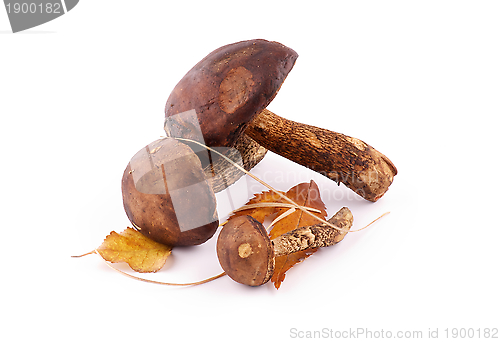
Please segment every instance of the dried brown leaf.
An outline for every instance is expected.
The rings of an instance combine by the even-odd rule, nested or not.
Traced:
[[[258,221],[263,224],[266,218],[271,215],[275,214],[277,211],[275,207],[264,207],[260,208],[250,209],[238,211],[232,214],[228,219],[229,220],[235,217],[247,215],[251,216]],[[258,194],[254,194],[254,197],[245,204],[247,205],[259,203],[283,203],[279,195],[270,190]],[[280,192],[283,194],[285,192]]]
[[[290,254],[286,256],[280,256],[275,259],[275,271],[271,279],[274,284],[275,288],[278,290],[285,278],[285,273],[292,267],[296,264],[301,262],[310,256],[318,250],[318,248],[314,248],[306,250]]]
[[[317,209],[322,213],[314,213],[320,218],[325,219],[327,215],[325,206],[321,199],[319,189],[316,183],[311,180],[310,183],[302,183],[297,185],[289,190],[285,195],[300,205]],[[285,278],[285,274],[290,268],[304,260],[318,250],[315,248],[294,253],[284,256],[275,257],[275,270],[271,280],[274,284],[275,288],[278,289]],[[297,228],[317,224],[321,221],[315,220],[312,216],[305,214],[302,210],[298,210],[277,222],[270,233],[270,238],[272,239]],[[287,210],[285,209],[279,209],[278,215]]]
[[[318,209],[321,213],[313,213],[319,217],[325,219],[327,215],[325,206],[321,199],[319,189],[316,183],[312,180],[308,183],[301,183],[288,190],[285,195],[293,200],[298,204],[302,206]],[[315,219],[311,216],[306,214],[301,210],[296,210],[295,212],[276,223],[270,233],[270,238],[272,239],[297,228],[321,223],[321,221]],[[287,208],[277,208],[276,212],[280,215],[288,210]]]
[[[295,186],[290,189],[284,194],[301,206],[317,209],[320,212],[313,214],[324,220],[327,215],[325,206],[321,199],[319,189],[316,183],[312,180],[308,183],[302,183]],[[291,214],[278,221],[274,226],[269,234],[271,239],[281,235],[297,228],[316,224],[322,222],[298,209]],[[316,252],[317,248],[298,252],[285,256],[280,256],[275,259],[275,269],[274,274],[271,280],[278,289],[285,277],[285,273],[292,267]],[[281,215],[289,210],[289,207],[264,207],[238,211],[228,219],[238,216],[247,215],[253,216],[259,222],[263,223],[266,218],[272,215],[277,216]],[[256,195],[245,205],[268,202],[289,204],[278,195],[271,191],[267,191]]]

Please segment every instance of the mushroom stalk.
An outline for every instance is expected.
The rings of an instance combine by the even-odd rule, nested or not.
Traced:
[[[250,123],[244,132],[264,147],[286,158],[315,171],[339,183],[341,182],[367,200],[375,202],[387,191],[397,173],[395,165],[383,154],[361,140],[328,130],[296,122],[282,118],[268,110],[264,108]]]
[[[338,183],[342,182],[365,199],[375,202],[387,191],[397,172],[396,168],[387,157],[362,141],[342,134],[284,119],[265,109],[275,97],[286,77],[293,67],[298,56],[295,51],[279,43],[256,39],[227,45],[213,51],[193,67],[178,83],[168,98],[165,109],[165,128],[167,136],[186,138],[202,142],[208,146],[234,148],[240,143],[238,150],[242,157],[242,163],[247,170],[261,160],[266,148],[282,156],[318,172]],[[241,174],[222,164],[219,180],[224,184],[215,186],[216,190],[223,189],[237,179]],[[252,146],[239,140],[246,134],[254,140]],[[215,170],[206,170],[212,175],[217,174]]]
[[[328,221],[339,229],[334,229],[326,224],[322,223],[311,226],[298,228],[275,238],[271,241],[274,247],[274,252],[276,257],[291,254],[300,251],[313,248],[330,246],[335,244],[342,240],[352,225],[353,221],[353,215],[347,207],[344,207]]]
[[[275,257],[292,253],[310,248],[331,246],[342,240],[352,226],[353,216],[349,209],[344,207],[327,221],[337,228],[330,227],[325,223],[297,229],[271,240],[262,224],[250,216],[237,216],[228,221],[220,232],[217,243],[217,254],[221,266],[230,278],[239,283],[252,286],[258,286],[266,283],[272,278],[275,268]]]

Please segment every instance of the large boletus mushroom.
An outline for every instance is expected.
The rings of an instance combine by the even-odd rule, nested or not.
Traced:
[[[216,200],[211,185],[206,181],[204,172],[199,159],[190,147],[172,138],[165,138],[153,142],[142,149],[131,159],[124,172],[122,180],[122,191],[124,208],[128,217],[136,229],[145,235],[160,243],[172,246],[184,246],[197,245],[205,242],[216,232],[218,225],[218,218],[216,208]]]
[[[281,118],[266,109],[277,93],[286,77],[292,68],[298,56],[295,51],[279,43],[259,39],[240,42],[224,46],[210,53],[190,70],[178,83],[167,100],[165,111],[166,115],[165,128],[168,136],[199,139],[200,130],[205,144],[209,146],[238,147],[242,155],[243,161],[247,169],[254,166],[263,156],[261,146],[320,173],[337,182],[342,182],[367,200],[376,201],[387,191],[397,172],[396,168],[387,157],[369,145],[358,139],[324,129],[295,122]],[[198,121],[186,120],[184,113],[194,112]],[[255,151],[260,151],[260,155],[255,156]]]
[[[295,51],[279,43],[262,40],[254,40],[237,43],[222,47],[214,51],[202,60],[183,77],[171,93],[166,104],[165,130],[168,136],[187,138],[200,141],[211,147],[227,147],[226,153],[236,162],[241,161],[242,166],[248,170],[257,164],[264,156],[267,150],[244,133],[249,121],[272,101],[295,62],[298,55]],[[217,155],[211,153],[212,163],[207,169],[207,179],[212,181],[216,192],[236,181],[243,174]],[[190,114],[193,109],[196,114],[194,123]]]

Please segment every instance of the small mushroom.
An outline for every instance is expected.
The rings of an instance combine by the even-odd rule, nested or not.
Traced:
[[[124,172],[122,180],[122,191],[124,208],[128,217],[137,230],[156,241],[171,246],[186,246],[202,244],[215,234],[218,226],[218,219],[215,196],[210,184],[205,179],[205,175],[199,159],[190,147],[172,138],[164,138],[153,142],[142,149],[131,159]]]
[[[221,266],[230,278],[239,283],[252,286],[259,286],[269,281],[274,273],[275,257],[291,254],[295,252],[312,248],[330,246],[341,241],[347,233],[353,222],[353,216],[349,209],[344,207],[335,214],[328,222],[339,228],[335,229],[325,224],[320,224],[296,229],[271,240],[262,224],[250,216],[243,216],[235,217],[225,224],[219,235],[217,243],[217,254]]]
[[[387,191],[392,182],[397,170],[393,163],[384,155],[369,145],[358,139],[327,130],[284,119],[265,109],[273,99],[293,66],[298,56],[295,51],[279,43],[259,39],[240,42],[224,46],[210,53],[190,70],[175,87],[167,101],[165,111],[166,115],[165,128],[168,136],[197,139],[200,128],[205,145],[211,146],[237,147],[242,156],[242,162],[247,170],[252,167],[262,159],[267,149],[318,172],[334,181],[343,183],[367,200],[376,201]],[[182,114],[194,110],[197,116],[197,122],[185,120]],[[243,174],[236,172],[234,178],[225,185],[229,185]],[[227,165],[220,169],[225,170]]]

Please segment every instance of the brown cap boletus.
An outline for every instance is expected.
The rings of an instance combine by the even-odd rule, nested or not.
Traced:
[[[320,173],[338,183],[341,182],[367,200],[376,201],[387,191],[397,171],[393,163],[384,155],[369,145],[358,139],[324,129],[295,122],[280,117],[265,109],[275,96],[294,64],[298,56],[295,51],[279,43],[259,39],[240,42],[224,46],[210,53],[190,70],[175,87],[167,101],[165,111],[166,115],[165,128],[168,136],[194,139],[200,129],[206,146],[215,146],[236,147],[242,156],[244,166],[248,170],[262,159],[267,149]],[[193,110],[197,114],[197,122],[185,120],[182,114]]]
[[[248,171],[263,158],[267,150],[247,136],[244,131],[253,117],[268,106],[277,93],[287,75],[294,65],[297,55],[295,51],[281,44],[264,40],[251,40],[228,45],[215,50],[193,67],[178,83],[168,98],[165,110],[166,114],[165,129],[167,136],[187,138],[202,142],[211,147],[228,147],[227,153],[236,154],[234,161],[241,161],[242,166]],[[214,180],[213,188],[217,192],[235,181],[244,174],[238,171],[212,153],[213,162],[207,173],[217,177],[218,173],[225,175],[225,185],[221,187],[218,180]],[[195,111],[195,120],[188,114],[191,110]]]
[[[124,172],[122,180],[122,191],[124,208],[128,217],[137,230],[156,241],[171,246],[187,246],[200,244],[208,240],[216,232],[218,225],[215,196],[210,184],[206,181],[204,172],[199,159],[190,147],[172,138],[165,138],[153,142],[142,149],[131,159]]]
[[[239,283],[252,286],[262,285],[269,281],[273,276],[275,264],[275,257],[286,255],[311,248],[331,246],[341,241],[349,230],[353,222],[353,216],[349,209],[344,207],[327,221],[338,229],[330,227],[324,223],[311,226],[298,228],[271,240],[262,224],[250,216],[243,216],[235,217],[225,224],[219,235],[217,243],[217,254],[221,266],[230,278]]]

